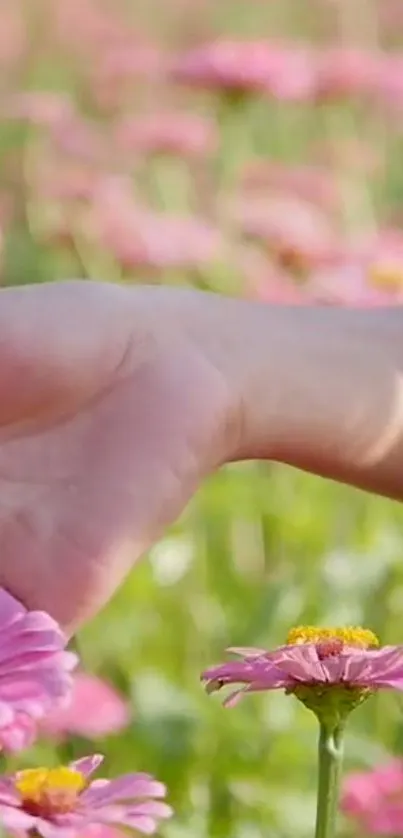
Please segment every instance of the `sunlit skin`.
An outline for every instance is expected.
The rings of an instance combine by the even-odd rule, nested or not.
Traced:
[[[31,608],[46,608],[69,632],[102,608],[134,563],[180,513],[204,478],[225,462],[251,458],[274,459],[397,498],[403,498],[403,422],[401,376],[403,364],[403,317],[400,310],[372,312],[334,312],[264,306],[171,288],[129,288],[79,281],[0,290],[0,583]]]

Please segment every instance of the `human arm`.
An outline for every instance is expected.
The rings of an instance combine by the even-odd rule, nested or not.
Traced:
[[[102,283],[73,282],[0,290],[0,583],[29,607],[45,608],[70,632],[102,607],[136,561],[180,513],[205,477],[229,461],[257,458],[275,460],[398,499],[403,499],[403,426],[402,409],[403,313],[401,308],[368,311],[275,307],[192,291],[160,287],[121,287]]]
[[[217,298],[209,313],[201,342],[207,347],[215,337],[213,352],[226,376],[238,407],[238,431],[232,459],[273,459],[319,475],[400,500],[403,500],[403,308],[356,309],[321,307],[274,307]]]

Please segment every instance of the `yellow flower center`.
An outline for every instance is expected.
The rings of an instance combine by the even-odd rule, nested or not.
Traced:
[[[339,628],[335,627],[323,628],[312,626],[299,626],[290,630],[287,637],[287,645],[308,644],[334,644],[334,651],[341,650],[344,645],[361,649],[377,648],[380,644],[375,634],[370,630],[359,627],[349,627]]]
[[[387,260],[385,259],[376,263],[370,268],[369,275],[370,282],[377,288],[393,291],[400,291],[403,287],[403,261],[391,259]]]
[[[21,797],[24,810],[35,815],[48,816],[54,814],[66,813],[74,808],[77,798],[86,785],[86,778],[79,772],[64,766],[52,769],[40,768],[23,770],[17,773],[15,786]]]

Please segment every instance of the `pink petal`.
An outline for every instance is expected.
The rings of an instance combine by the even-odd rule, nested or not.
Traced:
[[[342,655],[339,656],[331,657],[325,659],[321,662],[325,675],[325,679],[330,683],[337,684],[343,681],[350,681],[350,677],[348,673],[348,668],[353,658]]]
[[[89,777],[93,773],[94,773],[104,760],[104,756],[99,754],[94,754],[77,760],[70,763],[70,767],[74,770],[78,771],[85,777]]]
[[[401,647],[392,647],[388,646],[378,650],[369,650],[365,652],[352,654],[348,659],[345,655],[345,672],[344,679],[349,682],[366,685],[383,686],[387,686],[389,681],[391,686],[393,682],[399,683],[403,675],[403,655]]]
[[[0,741],[2,748],[12,752],[18,752],[32,745],[36,737],[37,729],[34,721],[28,716],[17,715],[15,721],[7,727],[0,729]]]
[[[223,706],[227,708],[232,708],[236,706],[244,696],[247,691],[247,687],[243,687],[243,688],[235,691],[230,694],[223,702]]]
[[[173,811],[172,806],[160,801],[151,800],[141,802],[130,808],[128,807],[126,811],[127,817],[133,817],[139,815],[145,815],[163,819],[171,818]]]
[[[264,657],[268,654],[267,650],[254,647],[228,647],[226,651],[231,654],[239,655],[240,656],[246,658]]]
[[[118,832],[120,831],[109,824],[97,823],[95,824],[89,824],[88,826],[84,826],[80,831],[80,838],[122,838],[122,832]]]
[[[132,818],[125,819],[120,822],[122,826],[126,826],[137,831],[147,835],[155,834],[157,830],[158,826],[157,822],[153,818],[139,815]]]
[[[45,838],[77,838],[79,834],[77,827],[61,826],[59,824],[42,819],[38,819],[35,825],[36,831]]]
[[[44,720],[42,728],[47,734],[58,736],[68,733],[73,733],[90,738],[94,738],[118,731],[127,726],[130,716],[129,704],[114,688],[100,678],[80,672],[75,676],[69,703],[62,707],[55,709],[53,713],[48,714]]]
[[[11,780],[2,778],[4,779],[0,779],[0,807],[4,804],[15,807],[19,807],[20,803],[19,796],[15,790],[14,784]]]
[[[0,629],[2,632],[22,616],[26,611],[22,604],[3,589],[0,589]]]
[[[15,666],[24,667],[34,664],[39,660],[44,659],[60,651],[61,647],[61,643],[57,641],[52,632],[42,632],[34,636],[29,634],[11,638],[5,638],[1,645],[0,652],[0,676],[5,669],[6,664],[13,662]]]
[[[65,644],[65,637],[56,620],[47,613],[42,611],[27,611],[24,616],[21,622],[24,631],[34,632],[51,631],[57,636],[62,638],[62,643]]]
[[[164,785],[156,781],[152,776],[146,774],[137,773],[124,775],[98,787],[96,783],[92,783],[88,790],[84,792],[81,798],[83,802],[87,806],[102,807],[114,802],[118,802],[139,797],[164,797],[166,793],[166,789]]]
[[[288,677],[284,677],[284,673],[279,670],[272,669],[270,672],[270,678],[265,678],[263,682],[254,681],[246,685],[240,689],[233,692],[223,701],[223,706],[227,708],[232,708],[237,705],[242,698],[248,693],[288,688],[293,683]]]
[[[279,655],[275,655],[273,659],[278,669],[287,674],[289,678],[304,683],[313,681],[322,683],[326,681],[326,673],[317,655],[315,644],[302,644],[300,645],[291,645],[282,649]]]
[[[8,704],[0,699],[0,728],[6,726],[12,722],[14,717],[14,713],[12,709]]]
[[[251,683],[257,680],[262,681],[266,680],[266,676],[270,680],[272,671],[278,673],[271,659],[264,659],[260,658],[251,658],[241,661],[234,661],[217,666],[211,668],[202,673],[202,680],[207,681],[222,681],[225,683]]]
[[[13,831],[22,830],[25,832],[35,828],[37,819],[33,816],[27,814],[20,809],[0,804],[0,821],[5,828]]]

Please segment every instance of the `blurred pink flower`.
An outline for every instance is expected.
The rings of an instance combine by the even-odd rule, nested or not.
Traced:
[[[118,829],[114,827],[104,824],[94,824],[83,828],[85,829],[80,829],[79,838],[122,838],[122,832]]]
[[[29,612],[9,594],[0,589],[0,632],[1,636],[0,659],[0,746],[6,750],[16,751],[28,746],[35,739],[37,723],[68,695],[71,684],[71,670],[76,664],[76,656],[64,650],[66,641],[56,622],[46,613],[38,611]]]
[[[330,305],[337,305],[359,307],[369,307],[389,305],[396,299],[391,294],[371,286],[368,273],[362,261],[356,260],[341,259],[337,263],[312,272],[307,283],[306,292],[310,298],[315,300],[319,303]]]
[[[259,160],[250,162],[246,167],[242,176],[242,185],[248,190],[264,191],[271,190],[277,193],[281,193],[286,196],[293,196],[327,210],[331,211],[338,207],[340,202],[336,177],[329,167],[322,165],[290,165],[278,160]]]
[[[0,12],[0,67],[3,72],[9,72],[18,66],[25,54],[27,46],[26,18],[23,5],[15,0],[2,0]]]
[[[403,761],[396,759],[373,770],[353,773],[346,778],[342,787],[341,808],[343,812],[354,820],[361,831],[368,834],[397,836],[403,834]]]
[[[311,97],[315,81],[315,64],[311,53],[295,44],[286,46],[261,40],[257,41],[240,41],[224,39],[209,43],[178,56],[172,63],[171,74],[174,79],[185,84],[240,93],[263,93],[279,99],[304,100]]]
[[[1,107],[1,118],[25,120],[42,127],[66,126],[70,121],[74,112],[73,106],[69,97],[66,94],[40,90],[42,91],[30,91],[14,93],[3,101]]]
[[[382,648],[373,648],[379,644],[373,632],[361,629],[322,629],[308,626],[294,629],[289,633],[288,644],[271,651],[255,648],[231,648],[227,650],[241,657],[241,661],[234,661],[211,667],[202,674],[208,693],[216,691],[227,685],[242,684],[225,702],[226,706],[233,706],[246,693],[279,689],[294,693],[301,687],[310,687],[314,693],[315,686],[346,686],[353,694],[353,688],[368,688],[373,691],[381,688],[403,690],[403,646],[386,646]]]
[[[400,52],[392,54],[385,54],[380,65],[377,88],[381,102],[395,109],[401,111],[403,107],[403,54]]]
[[[54,158],[50,159],[48,154],[45,159],[37,160],[35,181],[33,187],[40,200],[51,200],[69,202],[89,200],[92,196],[99,180],[99,176],[95,169],[78,160]]]
[[[399,230],[389,229],[381,229],[374,234],[359,237],[350,242],[341,243],[340,251],[331,264],[311,273],[307,287],[308,293],[317,301],[332,304],[350,305],[363,307],[395,304],[403,302],[403,236]]]
[[[97,78],[106,82],[120,82],[130,79],[147,78],[159,76],[164,68],[164,64],[160,50],[154,45],[138,42],[128,43],[124,45],[120,44],[109,46],[101,56],[97,70]]]
[[[122,44],[105,44],[103,50],[98,51],[95,62],[89,69],[89,78],[92,95],[99,107],[109,110],[121,112],[125,109],[132,107],[134,94],[140,91],[143,98],[148,85],[152,85],[164,77],[165,62],[160,49],[139,39],[134,38]]]
[[[272,272],[268,272],[267,276],[262,276],[259,285],[256,284],[255,292],[254,296],[262,302],[271,304],[290,305],[307,305],[309,302],[309,297],[304,291],[304,287],[298,287],[287,274]]]
[[[285,267],[298,271],[304,271],[318,264],[327,263],[334,251],[336,241],[334,232],[325,214],[311,203],[291,197],[280,195],[272,198],[258,197],[243,200],[232,213],[235,221],[246,236],[257,239],[264,243]]]
[[[105,180],[94,194],[92,212],[89,224],[91,235],[112,253],[119,263],[128,269],[147,268],[153,270],[176,269],[189,270],[201,268],[209,264],[219,257],[222,249],[222,242],[219,233],[204,220],[186,216],[182,217],[154,212],[136,205],[127,190],[113,180]]]
[[[263,254],[244,250],[236,253],[236,262],[244,281],[243,292],[244,296],[270,304],[291,305],[301,305],[309,303],[309,298],[305,291],[305,283],[297,283],[291,275],[272,262]]]
[[[379,53],[372,51],[349,47],[332,47],[323,51],[319,58],[316,88],[316,97],[322,99],[347,97],[374,94],[377,90],[380,68]]]
[[[378,25],[382,34],[393,38],[401,31],[403,24],[403,8],[400,0],[384,0],[377,8],[377,17]]]
[[[67,705],[46,715],[42,723],[41,728],[46,734],[61,739],[70,734],[82,736],[90,739],[94,739],[118,732],[128,725],[130,718],[130,709],[128,704],[115,688],[96,676],[80,672],[74,676],[72,691]]]
[[[171,807],[161,800],[166,794],[165,786],[146,774],[128,774],[112,780],[100,779],[91,781],[90,777],[104,759],[99,755],[92,755],[78,760],[65,767],[50,769],[42,768],[26,769],[9,776],[4,776],[0,782],[0,821],[7,830],[15,834],[27,833],[41,835],[45,838],[78,838],[90,828],[90,836],[94,826],[100,825],[120,827],[151,835],[156,831],[159,820],[169,818],[172,813]],[[95,835],[104,836],[104,832],[95,830]]]
[[[145,154],[169,154],[184,157],[192,157],[208,156],[214,153],[218,146],[218,134],[214,122],[202,117],[189,113],[173,112],[169,113],[159,112],[151,115],[135,117],[125,116],[116,127],[114,135],[117,148],[125,152],[141,152]]]
[[[51,30],[58,44],[67,47],[68,53],[77,52],[90,59],[100,55],[106,49],[113,47],[126,46],[132,34],[127,20],[116,7],[101,4],[98,0],[72,0],[68,3],[55,3],[51,0],[48,4],[48,10]]]

